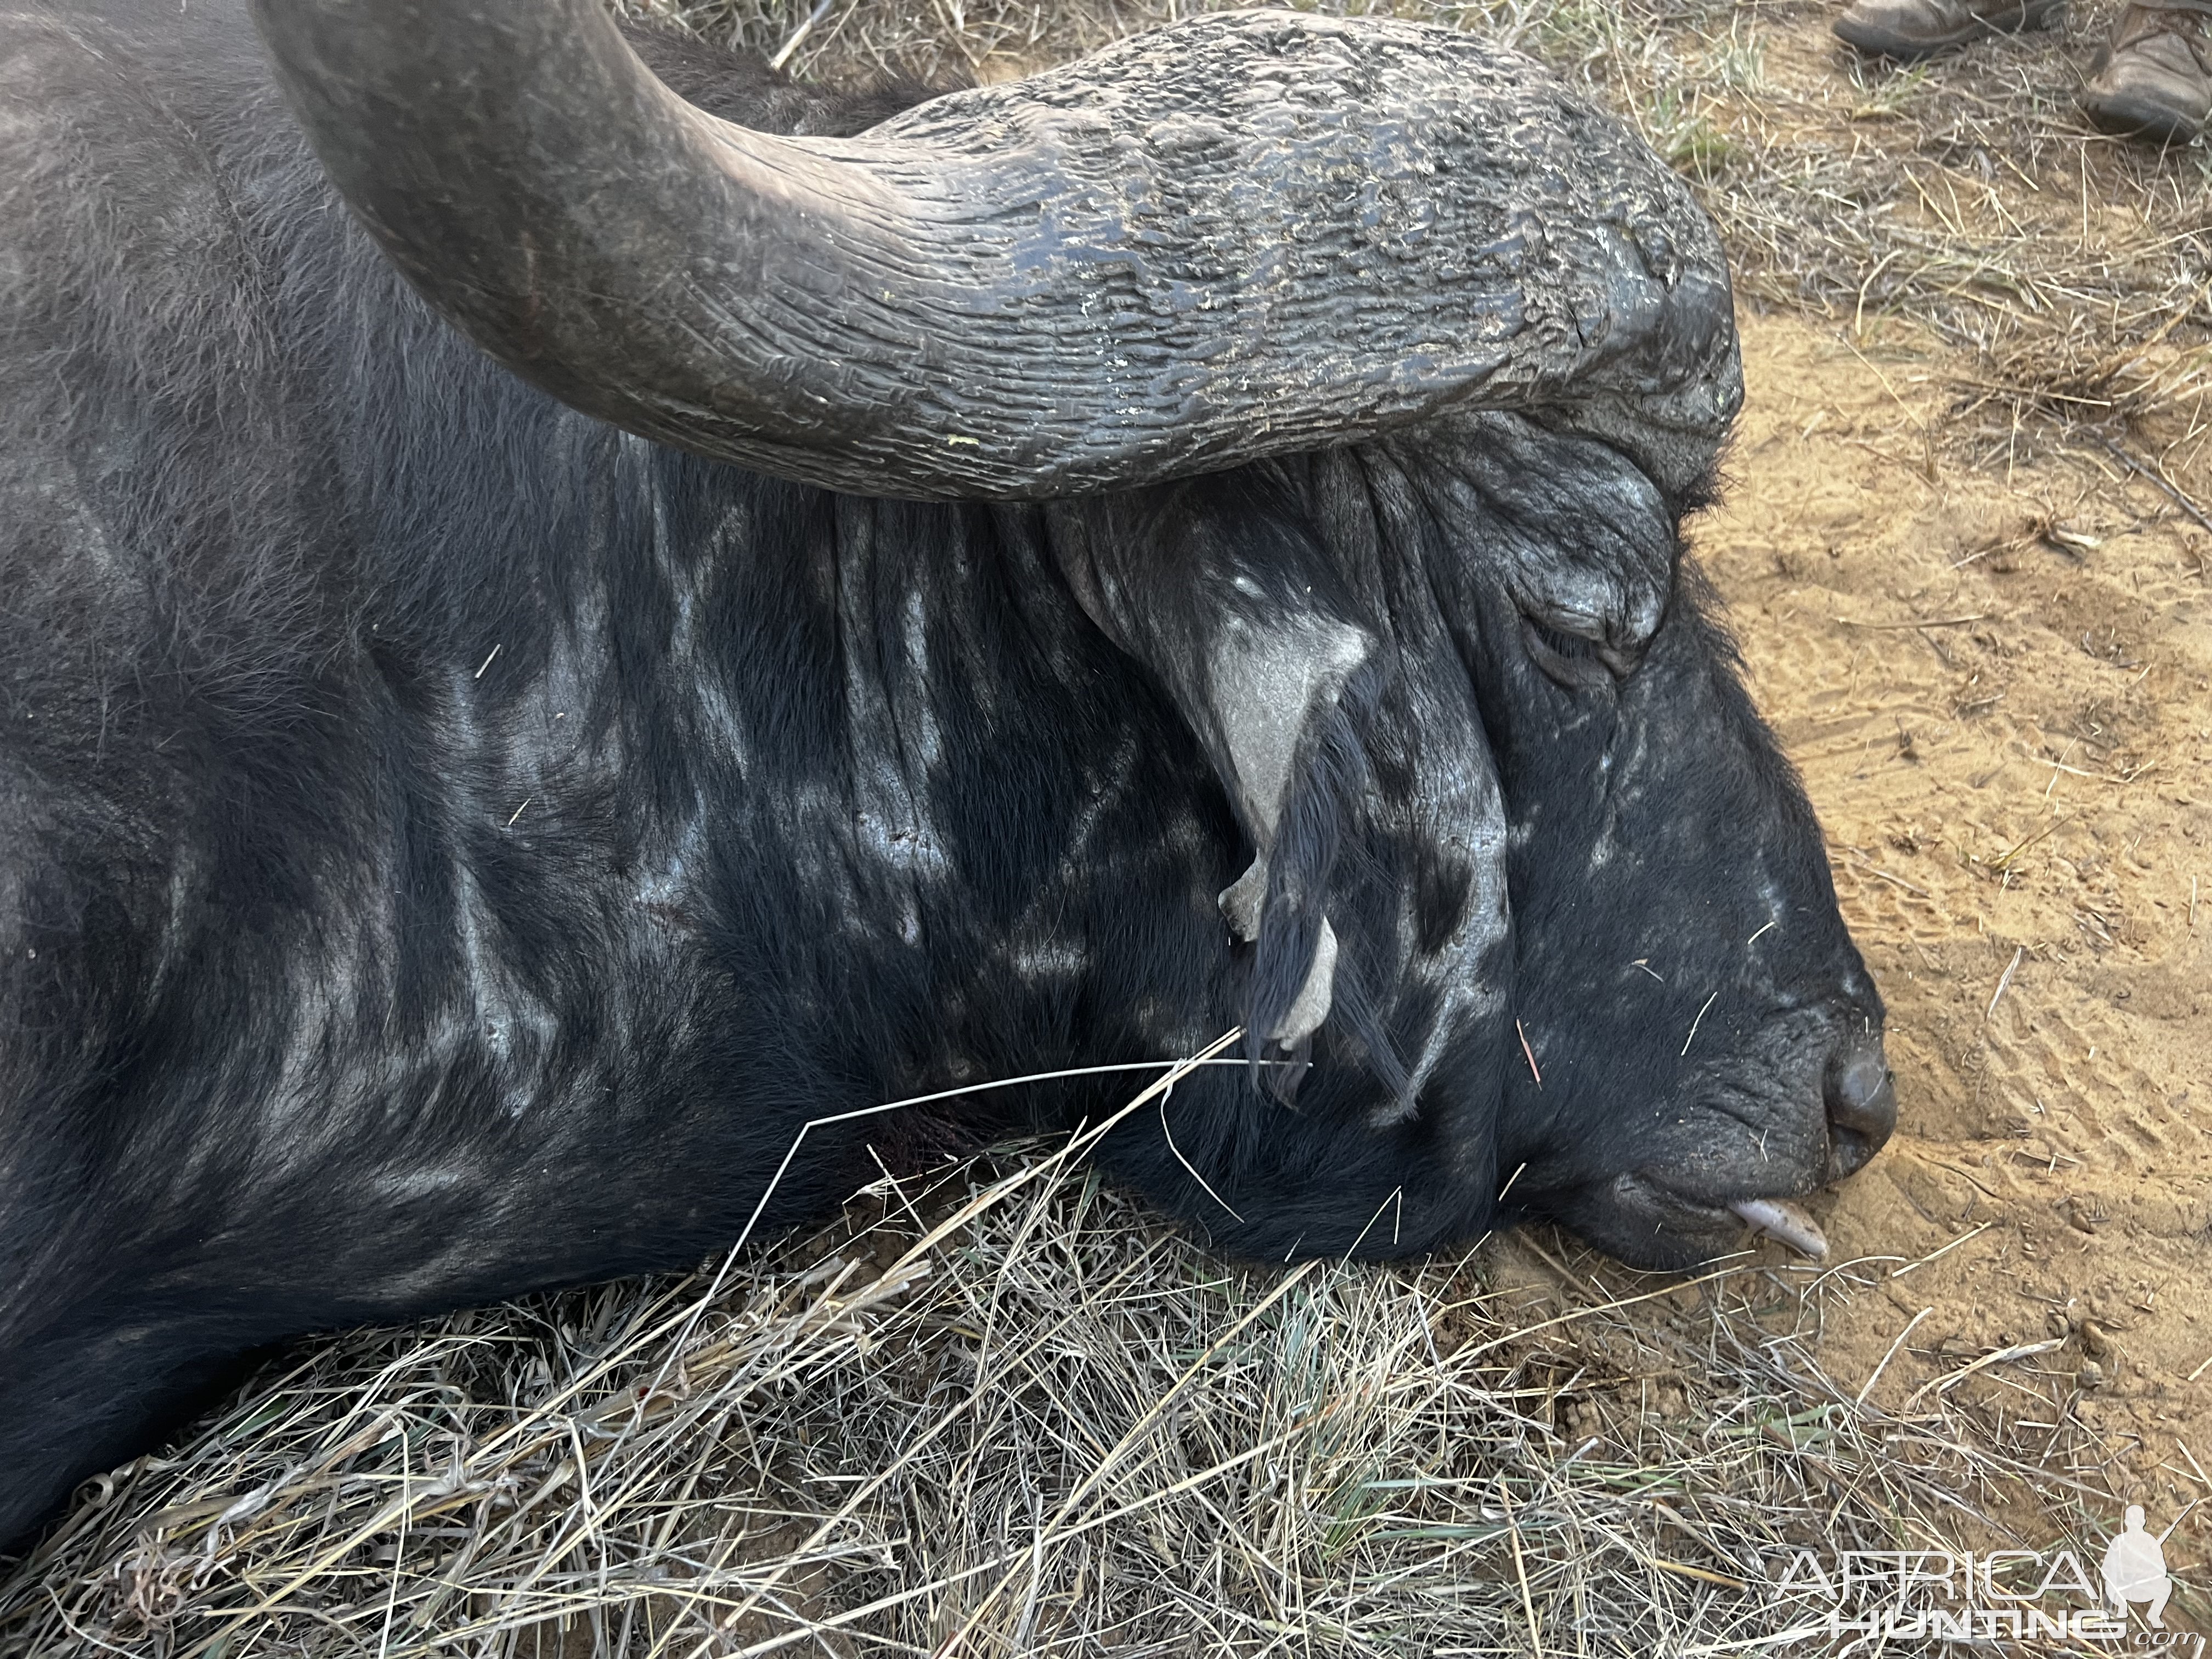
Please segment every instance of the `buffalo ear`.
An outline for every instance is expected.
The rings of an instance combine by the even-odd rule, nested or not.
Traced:
[[[1204,750],[1255,854],[1248,870],[1218,896],[1225,927],[1255,947],[1246,1021],[1248,1054],[1291,1060],[1265,1070],[1279,1097],[1292,1098],[1311,1038],[1336,1007],[1340,940],[1328,915],[1333,872],[1370,783],[1363,732],[1390,665],[1387,633],[1364,613],[1283,478],[1258,466],[1198,482],[1047,506],[1053,553],[1085,608],[1108,636],[1156,676]],[[1379,1030],[1357,1033],[1389,1079],[1403,1077]]]
[[[1045,508],[1054,555],[1087,611],[1108,635],[1154,674],[1197,738],[1255,852],[1250,866],[1218,896],[1225,927],[1254,947],[1248,991],[1248,1054],[1289,1062],[1265,1068],[1276,1097],[1293,1100],[1313,1038],[1324,1026],[1359,1051],[1385,1094],[1377,1124],[1411,1117],[1427,1077],[1474,1025],[1498,1024],[1510,971],[1503,795],[1465,665],[1432,595],[1423,561],[1432,556],[1412,496],[1389,526],[1356,459],[1342,454]]]

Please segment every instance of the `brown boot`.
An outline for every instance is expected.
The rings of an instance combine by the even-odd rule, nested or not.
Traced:
[[[2067,0],[1855,0],[1832,24],[1834,33],[1863,53],[1905,60],[1928,57],[1989,35],[2048,27],[2063,15]]]
[[[2202,131],[2212,107],[2212,0],[2136,0],[2124,8],[2080,99],[2090,119],[2106,131],[2166,143],[2186,143]]]

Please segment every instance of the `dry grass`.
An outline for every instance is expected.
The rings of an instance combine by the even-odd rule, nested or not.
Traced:
[[[1689,1654],[1761,1644],[1821,1610],[1772,1583],[1790,1550],[2100,1542],[2126,1478],[2075,1414],[2076,1378],[2046,1353],[1967,1357],[1937,1389],[1823,1375],[1814,1356],[1820,1321],[1908,1264],[1735,1262],[1689,1286],[1632,1275],[1550,1235],[1401,1270],[1232,1268],[1192,1247],[1094,1180],[1068,1149],[1020,1148],[863,1194],[836,1227],[678,1279],[629,1282],[301,1346],[178,1447],[102,1480],[0,1591],[0,1654],[170,1656],[931,1654]],[[1960,349],[1958,443],[1988,459],[2053,443],[2120,451],[2186,495],[2203,470],[2212,179],[2203,149],[2159,157],[2087,135],[2067,102],[2094,19],[2064,45],[1996,43],[1924,73],[1856,72],[1816,46],[1825,9],[1704,0],[1397,6],[1492,33],[1547,56],[1632,116],[1701,190],[1729,238],[1747,295],[1845,320],[1869,354],[1928,337]],[[799,72],[1012,73],[1164,18],[1174,1],[833,0],[791,56]],[[775,52],[813,9],[798,0],[695,0],[680,9],[707,33]]]
[[[11,1654],[635,1656],[771,1653],[1397,1655],[1705,1652],[1820,1622],[1828,1603],[1775,1585],[1794,1548],[1932,1548],[2012,1537],[2095,1547],[2115,1510],[2095,1441],[2068,1413],[2072,1379],[2004,1358],[1887,1410],[1817,1368],[1811,1338],[1827,1308],[1900,1264],[1866,1262],[1825,1271],[1745,1260],[1686,1284],[1636,1277],[1583,1255],[1516,1290],[1489,1282],[1483,1256],[1401,1268],[1233,1268],[1206,1256],[1099,1185],[1068,1149],[1014,1149],[868,1192],[827,1232],[679,1279],[630,1282],[313,1345],[264,1374],[186,1444],[106,1479],[0,1596],[0,1650]]]

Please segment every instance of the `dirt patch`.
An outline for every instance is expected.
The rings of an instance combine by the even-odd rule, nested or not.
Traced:
[[[1729,503],[1696,529],[1703,559],[1731,605],[1757,697],[1803,774],[1828,833],[1841,906],[1886,997],[1903,1121],[1891,1148],[1826,1209],[1838,1259],[1866,1258],[1897,1270],[1825,1331],[1822,1361],[1838,1380],[1866,1379],[1909,1320],[1919,1319],[1873,1396],[1893,1403],[1992,1349],[2061,1342],[1993,1371],[1986,1406],[2024,1430],[2067,1409],[2099,1428],[2138,1480],[2162,1491],[2196,1463],[2182,1443],[2212,1391],[2212,595],[2206,586],[2212,538],[2142,478],[2082,454],[2005,471],[1962,468],[1948,455],[1944,362],[1906,341],[1853,345],[1844,330],[1779,316],[1743,319],[1748,400],[1733,454]]]

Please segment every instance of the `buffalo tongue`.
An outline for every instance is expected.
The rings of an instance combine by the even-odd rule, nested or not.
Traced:
[[[1795,1204],[1780,1199],[1753,1199],[1731,1203],[1728,1207],[1755,1230],[1771,1235],[1803,1255],[1817,1260],[1826,1259],[1829,1250],[1823,1231],[1809,1214]]]

